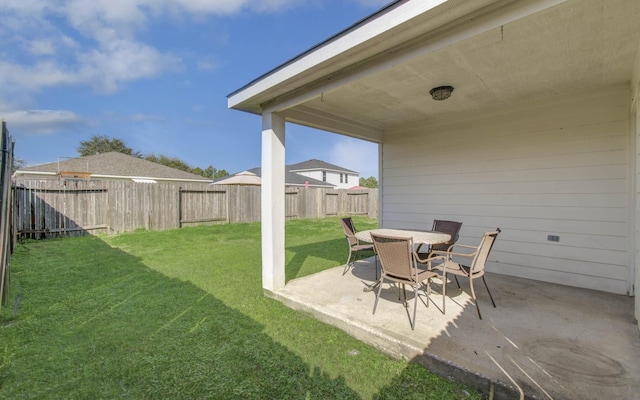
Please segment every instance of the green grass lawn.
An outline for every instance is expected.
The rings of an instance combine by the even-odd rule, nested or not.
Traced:
[[[23,242],[12,257],[10,303],[3,307],[0,317],[0,399],[109,399],[116,398],[139,399],[312,399],[375,398],[456,399],[481,398],[471,390],[436,377],[419,365],[393,359],[338,330],[263,295],[261,287],[260,224],[235,224],[197,227],[158,232],[141,231],[114,236],[90,237]],[[344,264],[348,249],[337,218],[318,220],[294,220],[286,223],[287,280]],[[376,221],[358,217],[354,220],[359,229],[375,227]]]

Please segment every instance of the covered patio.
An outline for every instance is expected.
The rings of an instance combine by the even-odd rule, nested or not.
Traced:
[[[447,376],[454,369],[494,382],[493,390],[512,385],[542,398],[638,398],[638,324],[640,301],[635,292],[640,285],[640,236],[638,227],[640,160],[640,100],[640,3],[636,0],[398,0],[228,95],[228,107],[262,116],[262,274],[264,291],[296,307],[302,307],[396,355],[423,360],[428,367]],[[438,315],[436,300],[428,313],[419,313],[415,332],[411,332],[400,305],[382,301],[377,316],[370,316],[373,293],[362,293],[361,276],[343,277],[332,271],[285,285],[284,200],[286,123],[294,123],[379,144],[380,228],[429,229],[436,218],[463,222],[458,243],[474,245],[486,230],[502,229],[487,264],[499,308],[484,307],[485,320],[480,321],[462,293],[450,297],[446,318]],[[451,86],[450,97],[431,97],[432,88]]]
[[[462,291],[451,281],[447,289],[446,314],[442,314],[442,299],[439,281],[434,281],[428,309],[424,303],[424,292],[419,298],[415,330],[411,330],[409,318],[413,303],[410,293],[409,310],[403,307],[394,288],[385,282],[375,315],[372,314],[375,293],[362,291],[375,280],[375,261],[370,259],[360,261],[344,276],[342,266],[288,282],[285,288],[270,294],[291,307],[313,314],[316,318],[342,329],[357,338],[376,347],[391,356],[419,362],[438,374],[473,386],[496,399],[517,399],[522,395],[534,399],[640,399],[640,339],[633,315],[633,299],[625,296],[490,273],[487,280],[497,305],[494,309],[484,288],[481,284],[477,289],[483,320],[478,319],[465,279],[461,279]]]

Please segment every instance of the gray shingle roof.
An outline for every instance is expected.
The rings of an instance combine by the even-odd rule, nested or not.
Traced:
[[[288,166],[285,167],[285,184],[293,186],[304,186],[308,180],[310,186],[319,186],[332,188],[332,187],[336,186],[328,182],[324,182],[319,180],[307,177],[290,171]],[[261,177],[261,168],[259,167],[245,170]],[[228,177],[236,174],[231,174],[227,176],[217,179],[218,180],[226,179]],[[216,180],[213,182],[216,183]]]
[[[109,152],[100,154],[27,167],[23,168],[16,172],[25,171],[50,172],[57,173],[61,171],[76,172],[90,172],[95,175],[105,175],[116,176],[125,178],[140,177],[163,180],[184,180],[186,181],[197,180],[204,182],[211,182],[211,179],[149,161],[136,157],[117,152]]]
[[[323,170],[342,172],[357,174],[357,172],[332,164],[320,160],[314,159],[309,160],[287,166],[288,170],[293,171]]]

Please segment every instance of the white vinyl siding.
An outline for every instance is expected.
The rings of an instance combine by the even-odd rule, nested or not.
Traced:
[[[328,170],[318,170],[314,171],[307,171],[295,172],[301,175],[316,179],[321,181],[325,181],[334,185],[336,189],[347,189],[357,185],[359,180],[359,175],[355,174],[348,174],[343,172],[339,172]],[[340,178],[342,174],[342,183]],[[326,177],[326,180],[322,179]]]
[[[477,244],[483,232],[498,227],[502,229],[490,258],[488,271],[623,294],[632,291],[632,258],[629,235],[630,199],[630,142],[628,85],[621,85],[602,94],[595,93],[499,112],[462,121],[424,123],[385,132],[382,154],[383,176],[382,221],[383,227],[430,228],[434,218],[463,221],[459,243]],[[560,236],[560,242],[547,241],[548,234]]]

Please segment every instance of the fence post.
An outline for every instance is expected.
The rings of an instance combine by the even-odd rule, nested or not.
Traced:
[[[11,209],[13,204],[10,197],[11,191],[11,179],[13,160],[14,143],[6,127],[6,122],[2,121],[1,133],[2,145],[1,143],[2,151],[0,170],[0,271],[0,307],[7,304],[9,291],[11,247],[9,245],[11,239],[10,224]]]
[[[182,228],[182,188],[181,185],[178,189],[178,228]]]

